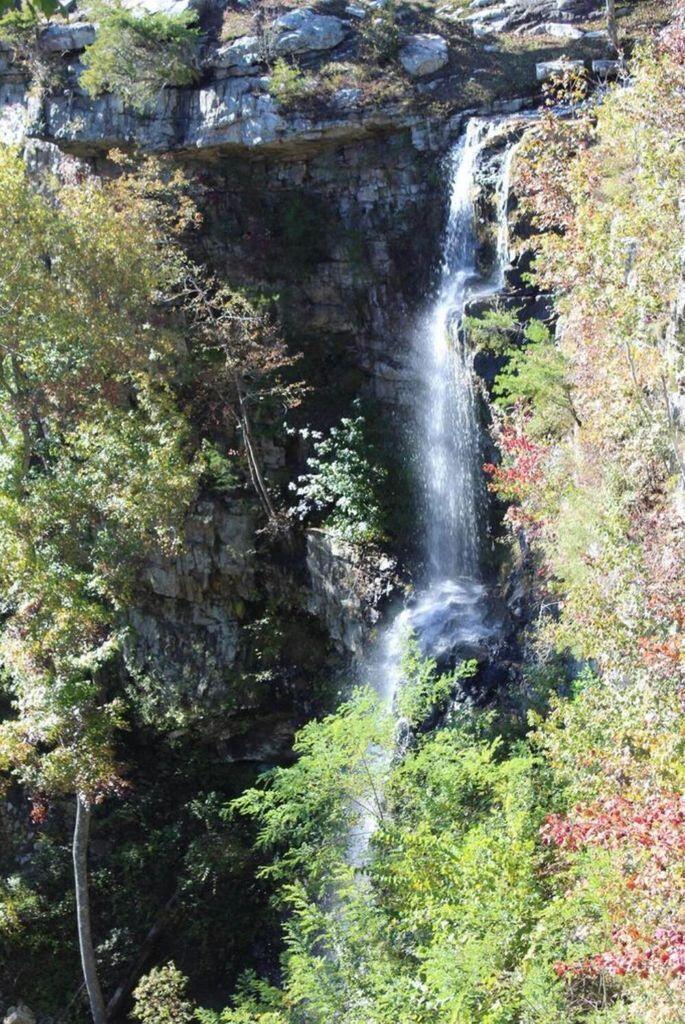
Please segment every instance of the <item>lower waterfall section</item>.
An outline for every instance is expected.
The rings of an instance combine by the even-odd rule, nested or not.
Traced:
[[[386,709],[393,710],[402,680],[402,656],[409,636],[415,636],[423,653],[439,662],[468,657],[498,634],[500,626],[490,607],[488,590],[481,574],[483,508],[488,501],[482,473],[481,433],[471,351],[459,330],[468,302],[493,298],[503,287],[509,259],[507,212],[510,170],[515,144],[507,138],[495,188],[496,231],[493,260],[484,272],[478,265],[478,236],[474,199],[480,155],[503,128],[502,120],[472,118],[446,159],[449,199],[438,284],[435,294],[413,332],[410,360],[414,382],[413,443],[421,493],[418,547],[424,561],[418,589],[408,606],[401,609],[382,630],[362,670],[365,682],[372,684]],[[350,844],[349,863],[362,868],[375,823],[372,814]]]

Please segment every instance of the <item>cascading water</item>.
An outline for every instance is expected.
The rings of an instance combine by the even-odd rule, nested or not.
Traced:
[[[472,195],[475,169],[483,128],[482,122],[473,120],[450,156],[450,204],[437,297],[414,335],[414,362],[418,385],[419,414],[416,431],[424,492],[423,512],[424,524],[423,546],[429,581],[477,576],[479,562],[478,493],[478,429],[469,355],[459,341],[456,328],[462,316],[469,289],[476,277],[475,260],[476,244]]]
[[[488,614],[487,593],[480,576],[481,518],[485,502],[477,402],[473,379],[473,354],[460,338],[459,327],[467,302],[496,294],[502,288],[509,257],[507,214],[512,145],[506,149],[497,184],[497,229],[495,261],[487,277],[478,272],[475,211],[473,199],[479,156],[500,125],[496,122],[473,118],[448,158],[450,201],[437,294],[414,332],[412,358],[416,387],[415,443],[422,493],[421,545],[425,567],[414,603],[396,616],[381,635],[366,669],[366,677],[374,684],[386,706],[392,707],[401,679],[401,655],[409,630],[416,632],[423,650],[435,658],[481,644],[498,630]],[[350,863],[362,866],[374,822],[370,815],[350,851]]]
[[[473,355],[458,331],[467,302],[494,295],[502,288],[509,259],[507,212],[510,172],[514,146],[509,144],[504,154],[496,187],[497,228],[494,264],[486,277],[478,271],[474,192],[479,156],[501,126],[498,122],[473,118],[448,158],[449,186],[449,208],[437,294],[415,331],[412,358],[417,382],[415,436],[422,487],[422,542],[425,570],[414,606],[403,611],[393,620],[381,641],[381,664],[375,674],[385,698],[391,704],[400,681],[398,652],[409,629],[415,630],[425,651],[437,657],[489,638],[495,629],[487,614],[487,594],[480,577],[482,513],[486,500],[483,478],[478,409],[474,386]]]

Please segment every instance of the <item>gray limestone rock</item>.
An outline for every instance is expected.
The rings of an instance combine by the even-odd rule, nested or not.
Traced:
[[[123,6],[135,13],[145,14],[150,13],[154,14],[159,13],[170,15],[180,14],[197,6],[197,0],[122,0]]]
[[[610,78],[618,76],[626,67],[620,60],[598,59],[592,61],[592,72],[603,78]]]
[[[436,72],[448,62],[449,56],[447,43],[443,37],[436,34],[421,33],[405,37],[399,55],[400,61],[406,72],[412,77],[421,77]]]
[[[36,1024],[36,1017],[29,1007],[22,1003],[14,1007],[10,1007],[3,1021],[3,1024]]]
[[[243,36],[219,47],[215,52],[211,60],[211,65],[218,68],[227,69],[233,74],[255,74],[261,60],[259,39],[255,36]]]
[[[342,41],[346,32],[346,25],[339,17],[318,14],[307,8],[301,8],[289,12],[277,19],[272,27],[280,33],[274,41],[274,51],[280,55],[332,49]]]
[[[469,8],[471,12],[465,20],[470,23],[476,35],[480,36],[498,32],[516,32],[531,34],[539,31],[541,27],[583,20],[597,15],[603,7],[603,0],[505,0],[472,0]]]
[[[92,23],[82,22],[80,23],[53,23],[46,26],[40,33],[39,42],[40,46],[44,51],[54,53],[68,53],[74,51],[79,51],[92,44],[95,38],[95,27]]]
[[[579,29],[568,23],[564,22],[547,22],[535,27],[529,34],[535,36],[544,36],[572,41],[577,40],[582,38],[584,33]]]
[[[543,82],[566,70],[583,70],[585,66],[584,61],[580,60],[557,60],[553,61],[536,63],[536,77],[539,82]]]

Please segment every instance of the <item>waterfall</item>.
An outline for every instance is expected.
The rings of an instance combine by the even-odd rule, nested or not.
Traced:
[[[401,682],[401,655],[408,632],[415,631],[425,652],[436,657],[481,644],[498,631],[489,614],[487,592],[481,578],[482,516],[486,495],[483,479],[478,408],[473,379],[473,354],[460,338],[459,326],[468,301],[488,298],[502,289],[509,260],[507,208],[513,145],[507,147],[496,184],[497,227],[494,264],[485,276],[478,271],[474,195],[478,162],[483,149],[501,126],[500,122],[473,118],[447,158],[449,204],[438,282],[434,297],[413,333],[411,361],[416,382],[413,432],[422,496],[419,544],[425,568],[414,603],[397,614],[382,632],[365,668],[366,679],[374,685],[386,707],[392,707]],[[362,867],[374,823],[370,816],[350,848],[350,863]]]
[[[457,329],[469,291],[476,279],[475,256],[476,252],[475,219],[472,197],[476,164],[486,123],[474,119],[450,155],[449,162],[450,203],[437,296],[414,334],[414,362],[418,385],[419,414],[415,429],[423,487],[423,545],[429,580],[465,578],[477,578],[479,561],[478,494],[479,490],[478,427],[470,355],[459,341]]]
[[[414,332],[412,359],[417,382],[414,433],[422,488],[422,529],[420,539],[426,568],[414,606],[401,612],[390,625],[380,644],[383,671],[387,676],[380,688],[386,700],[391,703],[400,680],[396,653],[409,628],[415,630],[425,650],[436,657],[489,638],[495,630],[487,615],[487,593],[481,579],[482,521],[487,500],[482,471],[481,436],[473,370],[473,355],[458,332],[467,302],[486,299],[502,290],[509,261],[507,209],[514,144],[508,144],[501,162],[495,189],[497,218],[494,263],[486,275],[478,270],[474,195],[479,156],[501,127],[501,122],[473,118],[447,158],[449,205],[436,295]]]

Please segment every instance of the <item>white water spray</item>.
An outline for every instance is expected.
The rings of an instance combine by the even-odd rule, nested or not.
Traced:
[[[476,247],[473,196],[476,163],[485,129],[483,122],[473,119],[449,158],[450,202],[437,297],[417,329],[414,340],[414,366],[418,384],[416,437],[423,487],[423,546],[429,583],[440,579],[477,578],[479,561],[478,497],[479,493],[478,451],[478,428],[470,354],[459,341],[457,328],[470,292],[477,281],[475,262]]]
[[[460,336],[459,327],[468,301],[488,298],[503,289],[509,258],[507,214],[513,146],[509,145],[503,157],[496,186],[497,227],[494,264],[484,276],[477,267],[476,216],[474,198],[479,156],[501,127],[498,122],[473,118],[448,158],[450,201],[437,294],[414,333],[412,358],[417,381],[417,408],[415,435],[422,487],[422,545],[425,565],[423,585],[413,606],[401,612],[388,627],[379,644],[380,662],[374,674],[386,703],[391,706],[401,679],[398,653],[409,630],[415,630],[425,651],[438,658],[465,646],[475,646],[492,636],[497,628],[488,620],[487,593],[480,576],[482,511],[486,504],[477,399],[474,387],[473,354]]]
[[[478,272],[474,195],[479,156],[498,128],[498,122],[473,118],[448,158],[449,207],[437,293],[414,333],[411,359],[416,380],[415,448],[418,458],[422,494],[421,543],[425,566],[422,585],[412,606],[401,611],[383,631],[366,666],[366,678],[375,686],[385,706],[392,709],[401,682],[401,659],[407,634],[415,630],[423,649],[436,659],[465,647],[477,647],[498,631],[488,614],[487,593],[480,576],[481,516],[485,501],[477,401],[473,382],[473,354],[461,340],[458,329],[468,301],[488,298],[503,288],[509,260],[507,213],[513,146],[509,145],[503,159],[496,187],[497,228],[494,263],[486,277]],[[362,868],[375,821],[369,814],[350,847],[350,863]]]

